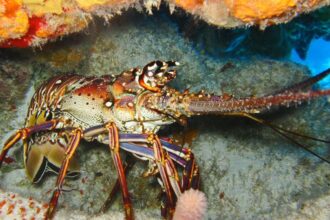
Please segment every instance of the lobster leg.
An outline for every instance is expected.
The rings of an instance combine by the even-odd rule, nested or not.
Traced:
[[[66,151],[66,156],[62,163],[58,176],[56,183],[55,189],[53,193],[52,197],[49,203],[49,206],[47,212],[46,218],[52,219],[51,218],[53,217],[55,209],[57,205],[59,196],[60,196],[64,179],[66,175],[70,161],[74,154],[78,146],[82,136],[82,132],[81,129],[75,129],[73,132],[73,137]]]
[[[199,186],[199,172],[198,167],[195,162],[194,156],[190,149],[186,148],[182,148],[167,141],[160,138],[160,143],[169,156],[168,162],[166,162],[166,166],[168,175],[172,178],[172,182],[171,185],[177,189],[175,191],[178,197],[181,192],[187,189],[192,188],[197,189]],[[147,135],[143,134],[120,134],[120,147],[124,150],[153,160],[154,150],[137,144],[129,143],[127,142],[141,143],[148,144]],[[182,182],[180,187],[178,187],[178,178],[172,162],[174,161],[184,168]],[[175,175],[169,175],[170,173]]]
[[[195,161],[194,155],[189,148],[181,148],[168,142],[169,141],[161,140],[161,144],[162,144],[164,149],[169,153],[170,157],[178,163],[184,168],[182,178],[181,189],[182,192],[190,188],[197,189],[199,188],[200,181],[199,176],[199,170],[197,165]],[[184,160],[184,162],[181,161]]]
[[[165,165],[166,171],[170,181],[172,189],[173,189],[177,197],[181,195],[182,191],[180,183],[179,174],[178,176],[177,170],[174,164],[172,159],[171,158],[168,154],[166,154]]]
[[[167,140],[158,138],[157,136],[152,134],[148,136],[147,134],[116,134],[112,129],[118,129],[110,125],[106,126],[110,131],[109,136],[104,137],[103,141],[109,141],[111,147],[116,143],[120,142],[120,149],[151,160],[155,160],[161,175],[164,185],[167,198],[166,199],[166,203],[162,208],[162,214],[166,217],[168,207],[173,212],[174,203],[173,190],[177,197],[179,197],[183,191],[191,188],[195,189],[199,187],[199,171],[194,159],[194,156],[190,150],[191,149],[180,147],[171,143]],[[104,132],[103,126],[95,126],[84,131],[86,136],[94,136]],[[180,185],[178,173],[175,167],[173,161],[177,163],[184,168],[182,181]],[[119,178],[116,183],[110,195],[109,200],[110,202],[117,186],[121,183],[121,174],[119,171]],[[117,158],[115,158],[115,164],[122,164],[117,162],[116,163]],[[148,147],[147,145],[152,145],[152,147]],[[105,206],[101,209],[104,211]],[[118,136],[118,140],[114,137]],[[119,154],[118,157],[120,159]]]
[[[117,171],[118,177],[121,187],[124,206],[125,211],[125,215],[127,220],[134,219],[133,211],[131,201],[129,195],[128,190],[125,173],[122,162],[121,157],[119,153],[120,146],[119,143],[119,136],[118,129],[114,123],[111,123],[105,126],[108,129],[109,133],[109,145],[111,152],[112,157]]]
[[[171,159],[168,155],[164,153],[161,143],[157,135],[151,134],[148,138],[149,142],[152,144],[154,152],[154,159],[158,167],[159,172],[164,185],[166,196],[166,206],[165,204],[166,209],[169,208],[169,217],[172,218],[174,211],[174,204],[175,204],[173,196],[173,189],[177,196],[181,195],[181,190],[179,185],[178,184],[178,175],[176,170]]]
[[[120,148],[125,149],[123,150],[128,151],[150,159],[154,159],[154,153],[153,149],[137,144],[138,143],[148,144],[149,143],[147,137],[147,135],[143,134],[120,134]],[[170,158],[180,165],[180,166],[184,167],[186,163],[186,161],[185,156],[186,158],[185,148],[180,147],[171,143],[166,140],[162,139],[160,139],[161,144],[163,149],[169,154]]]
[[[155,160],[161,175],[164,185],[167,198],[167,203],[164,208],[164,215],[166,215],[166,208],[174,209],[174,198],[172,194],[174,192],[178,198],[184,190],[191,188],[195,189],[199,187],[199,171],[194,159],[194,156],[189,148],[183,148],[173,144],[164,139],[159,139],[156,135],[138,134],[118,134],[121,149],[151,160]],[[93,136],[104,132],[101,126],[96,126],[85,131],[86,136]],[[177,171],[173,161],[177,163],[184,168],[182,182],[180,183]],[[109,137],[111,143],[112,134],[108,137],[103,137],[106,142]],[[152,144],[152,148],[145,145],[149,145]]]
[[[149,144],[148,138],[148,134],[134,134],[120,133],[119,136],[120,148],[124,150],[150,159],[154,159],[154,151],[150,148],[143,145]],[[184,167],[186,163],[186,151],[188,150],[178,146],[171,143],[167,140],[163,139],[160,139],[161,144],[163,149],[169,154],[170,158],[180,165],[180,166]],[[84,138],[91,138],[100,134],[104,134],[106,131],[105,125],[99,125],[97,126],[91,127],[85,130],[84,131]],[[104,136],[101,142],[108,142],[110,137]],[[142,145],[139,144],[142,143]]]
[[[0,155],[0,167],[5,159],[8,152],[18,141],[22,139],[24,142],[24,155],[26,155],[27,145],[25,141],[29,136],[37,132],[49,130],[51,130],[55,128],[59,121],[60,120],[52,120],[44,123],[29,127],[20,129],[8,139],[5,143]]]
[[[117,179],[113,186],[111,191],[107,199],[103,205],[100,210],[100,212],[104,213],[110,206],[113,201],[113,199],[115,195],[119,189],[120,185],[120,181],[121,180]],[[130,157],[128,160],[127,157],[124,165],[124,169],[125,175],[131,170],[134,165],[136,161],[137,160],[132,160],[134,159]]]
[[[182,179],[182,189],[185,190],[192,188],[195,189],[199,189],[200,184],[200,180],[199,169],[196,163],[195,164],[195,159],[193,153],[192,153],[189,148],[187,154],[187,163],[184,168]]]
[[[199,174],[198,167],[195,162],[194,156],[190,149],[180,147],[171,143],[166,140],[159,138],[161,145],[162,149],[168,153],[170,161],[174,161],[184,168],[183,177],[180,190],[176,190],[176,194],[179,195],[182,188],[184,190],[191,188],[198,188],[199,184]],[[148,144],[148,134],[128,134],[124,133],[119,135],[120,148],[124,150],[152,160],[154,157],[154,150],[139,144],[137,143]],[[98,127],[93,128],[89,128],[87,133],[90,134],[96,135],[104,131]],[[172,162],[167,162],[167,169],[169,173],[176,173],[177,172],[172,170],[174,166]],[[172,182],[177,189],[179,189],[177,182],[173,181]],[[173,178],[173,179],[177,180],[177,177]],[[106,136],[104,140],[106,140]]]

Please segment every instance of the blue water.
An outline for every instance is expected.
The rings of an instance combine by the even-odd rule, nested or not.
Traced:
[[[290,59],[295,62],[298,63],[308,66],[312,73],[314,75],[323,71],[328,68],[330,68],[330,41],[326,41],[323,39],[314,39],[311,43],[308,50],[306,58],[304,60],[299,57],[296,51],[293,48]],[[330,88],[330,77],[327,77],[319,83],[322,88]]]

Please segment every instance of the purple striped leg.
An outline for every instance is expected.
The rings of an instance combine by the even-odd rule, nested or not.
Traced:
[[[164,139],[160,139],[161,144],[163,149],[167,152],[169,156],[172,160],[180,165],[184,169],[183,172],[181,186],[182,192],[190,188],[198,189],[200,184],[199,171],[198,167],[195,161],[194,155],[191,150],[192,149],[187,148],[183,148],[173,144]],[[152,149],[145,147],[141,145],[137,145],[136,143],[141,143],[145,144],[148,142],[146,134],[120,134],[120,138],[121,148],[125,150],[147,158],[151,160],[154,153]]]
[[[62,186],[64,181],[65,176],[66,176],[70,161],[74,154],[80,142],[82,136],[82,132],[80,128],[73,130],[73,136],[69,145],[66,151],[66,156],[62,163],[58,176],[56,183],[55,189],[53,193],[52,197],[49,203],[49,205],[46,216],[46,219],[52,219],[53,216],[55,212],[55,209],[57,205],[59,196],[60,196],[62,190]]]
[[[129,220],[134,219],[134,216],[131,201],[129,195],[128,190],[125,173],[122,162],[119,152],[120,147],[119,144],[119,136],[118,129],[114,123],[110,123],[105,127],[108,129],[109,133],[109,145],[111,152],[112,157],[117,171],[118,177],[121,187],[122,194],[125,212],[126,219]]]
[[[166,212],[169,214],[169,218],[172,218],[174,211],[175,203],[175,199],[173,196],[173,190],[177,197],[181,195],[181,188],[179,182],[179,178],[175,167],[171,159],[167,153],[163,150],[161,142],[157,135],[151,134],[148,138],[149,142],[152,144],[154,152],[154,159],[157,165],[164,187],[166,195],[166,203],[165,207],[168,211]]]

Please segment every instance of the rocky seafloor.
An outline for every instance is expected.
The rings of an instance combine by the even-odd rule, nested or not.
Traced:
[[[116,17],[107,25],[93,24],[87,32],[48,45],[41,49],[11,50],[0,50],[0,93],[2,104],[0,108],[0,136],[2,144],[14,130],[23,126],[28,103],[36,87],[48,78],[57,74],[67,72],[74,72],[86,75],[118,74],[122,71],[137,66],[142,66],[153,60],[177,60],[182,64],[178,69],[178,77],[171,85],[179,89],[190,88],[193,92],[203,89],[217,93],[225,92],[240,97],[267,94],[306,78],[309,72],[307,68],[289,62],[253,57],[244,60],[230,59],[225,60],[209,55],[198,49],[178,31],[177,25],[171,21],[162,13],[151,17],[128,11],[127,16]],[[206,193],[208,204],[207,219],[330,219],[330,166],[280,136],[268,128],[245,119],[209,116],[189,120],[188,130],[197,131],[197,136],[191,146],[201,170],[202,191]],[[107,145],[83,142],[77,153],[81,166],[81,177],[74,179],[68,179],[64,187],[71,190],[62,195],[59,202],[57,219],[70,219],[110,218],[117,219],[123,217],[121,197],[119,192],[114,203],[105,214],[99,212],[109,193],[116,179],[116,174]],[[330,111],[329,102],[325,97],[304,105],[288,109],[282,108],[260,117],[285,128],[329,140],[330,128]],[[0,173],[0,186],[2,190],[18,193],[23,196],[47,202],[54,187],[56,177],[50,174],[40,184],[31,184],[26,177],[22,161],[22,150],[19,144],[9,153],[16,161],[2,167]],[[137,219],[160,219],[160,187],[154,177],[142,178],[142,174],[147,168],[147,163],[139,160],[128,175],[128,185]],[[325,157],[330,155],[329,146],[302,140],[306,144],[312,149]],[[161,132],[165,134],[178,133],[183,130],[178,126],[173,125]]]

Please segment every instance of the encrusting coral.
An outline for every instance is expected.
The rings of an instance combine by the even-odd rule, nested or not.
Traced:
[[[47,203],[41,203],[31,198],[26,198],[22,197],[16,193],[4,192],[0,189],[0,218],[3,219],[44,219],[48,205]]]
[[[0,47],[21,47],[38,46],[48,41],[71,33],[78,32],[86,28],[92,19],[93,15],[101,16],[110,19],[114,14],[118,14],[129,8],[145,9],[151,15],[153,8],[158,8],[162,2],[169,5],[171,12],[177,7],[202,19],[208,23],[222,27],[234,27],[246,25],[259,25],[262,29],[269,25],[286,22],[299,14],[307,12],[321,7],[330,4],[330,0],[271,0],[269,1],[257,0],[162,0],[68,0],[0,0]]]

